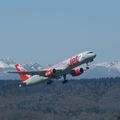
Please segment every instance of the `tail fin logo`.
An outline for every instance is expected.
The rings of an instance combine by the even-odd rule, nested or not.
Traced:
[[[15,66],[17,71],[20,72],[26,72],[28,71],[21,66],[19,65],[21,64],[16,64]],[[20,77],[22,81],[25,81],[31,77],[31,75],[27,75],[27,74],[24,75],[19,73]]]
[[[16,67],[19,72],[26,72],[28,70],[26,70],[21,66],[18,64],[16,64]]]

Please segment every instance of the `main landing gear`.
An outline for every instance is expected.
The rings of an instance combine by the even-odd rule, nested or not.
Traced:
[[[67,74],[63,75],[64,81],[62,83],[64,84],[68,82],[68,80],[66,80],[66,75]]]
[[[49,85],[53,83],[52,82],[54,81],[50,80],[46,83]]]
[[[89,66],[87,62],[86,64],[86,70],[90,69],[89,68]]]

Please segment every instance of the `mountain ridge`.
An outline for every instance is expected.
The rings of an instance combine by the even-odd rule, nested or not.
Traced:
[[[104,62],[92,64],[90,64],[90,69],[86,71],[85,72],[85,73],[80,76],[76,77],[73,77],[76,79],[91,78],[89,79],[94,78],[99,78],[120,77],[120,61],[118,60],[116,61],[108,62]],[[19,79],[19,76],[15,74],[9,74],[6,72],[11,71],[15,71],[15,66],[13,65],[17,63],[13,61],[15,60],[13,60],[9,58],[3,59],[1,57],[0,62],[0,79],[6,79],[4,80],[12,79],[10,80]],[[29,64],[22,64],[24,68],[25,67],[27,70],[32,71],[39,70],[43,68],[44,67],[40,64],[36,62],[37,63]],[[80,67],[85,67],[84,65]],[[71,78],[71,76],[67,77],[70,78]],[[47,67],[49,67],[48,65]]]

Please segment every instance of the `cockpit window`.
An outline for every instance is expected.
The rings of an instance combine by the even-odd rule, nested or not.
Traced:
[[[92,52],[88,52],[88,54],[94,53]]]

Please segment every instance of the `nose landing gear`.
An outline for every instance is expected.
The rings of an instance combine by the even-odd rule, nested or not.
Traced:
[[[86,70],[90,69],[89,68],[89,66],[87,62],[86,64]]]

